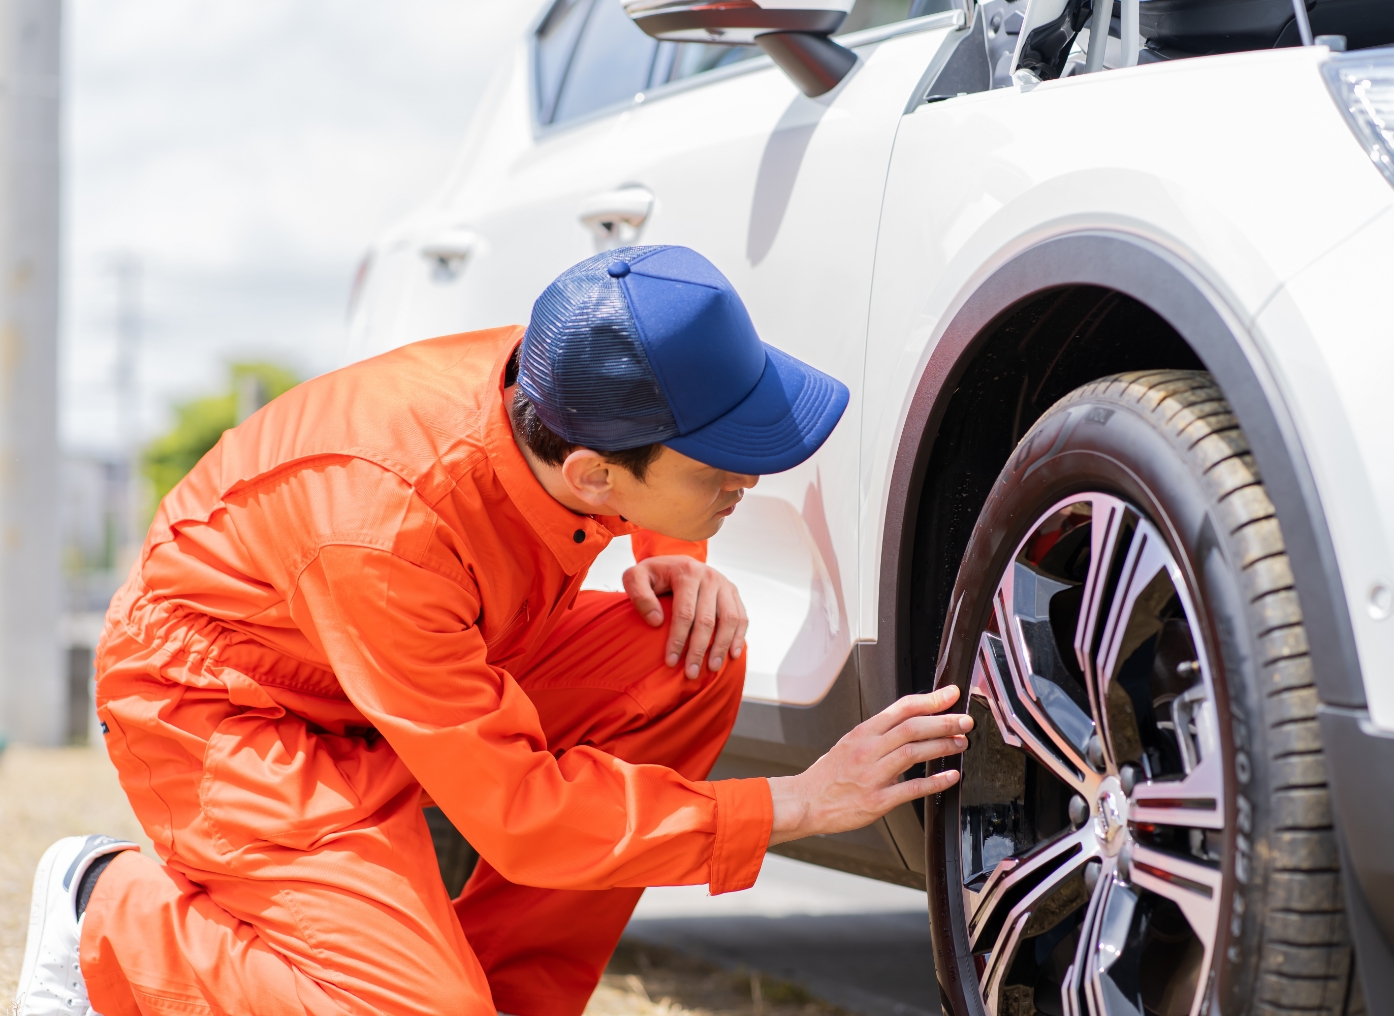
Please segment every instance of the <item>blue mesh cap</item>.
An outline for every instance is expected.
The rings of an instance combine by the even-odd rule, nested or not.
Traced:
[[[753,474],[783,471],[808,458],[826,439],[846,408],[849,392],[840,382],[761,342],[740,299],[727,279],[702,255],[680,246],[636,246],[607,251],[577,264],[558,277],[537,300],[523,342],[518,382],[547,427],[569,442],[602,451],[618,451],[659,442],[712,467]]]

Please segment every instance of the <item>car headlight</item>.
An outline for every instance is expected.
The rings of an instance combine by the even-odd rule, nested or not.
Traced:
[[[1322,67],[1327,84],[1345,118],[1373,161],[1390,182],[1394,185],[1394,47],[1385,49],[1332,56]]]

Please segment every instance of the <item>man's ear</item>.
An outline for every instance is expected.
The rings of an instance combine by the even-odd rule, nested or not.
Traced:
[[[587,504],[598,508],[608,501],[613,491],[612,474],[616,466],[605,459],[600,453],[584,448],[575,448],[561,464],[560,471],[563,479],[572,494]]]

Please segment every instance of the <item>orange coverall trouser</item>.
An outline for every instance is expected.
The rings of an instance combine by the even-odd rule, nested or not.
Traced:
[[[180,856],[192,836],[228,836],[226,815],[216,827],[201,813],[213,774],[204,771],[198,746],[229,713],[229,705],[152,675],[116,675],[101,710],[113,720],[106,743],[144,828],[173,830],[174,848],[165,865],[135,852],[120,855],[99,879],[84,919],[80,959],[93,1007],[105,1016],[211,1013],[228,1014],[462,1013],[493,1016],[494,1008],[521,1016],[576,1016],[581,1013],[643,889],[567,892],[510,884],[482,859],[461,896],[451,904],[439,876],[417,789],[409,788],[376,814],[370,827],[334,831],[286,861],[283,847],[268,846],[264,860],[241,852],[234,870],[209,870],[212,851],[186,848],[200,866]],[[584,592],[516,679],[535,705],[554,753],[585,742],[629,762],[667,765],[689,779],[705,779],[728,735],[739,707],[745,657],[692,681],[663,663],[667,628],[646,625],[623,594]],[[224,765],[249,753],[219,750]],[[249,842],[260,816],[247,815]],[[302,787],[288,790],[287,800],[304,799]],[[565,851],[565,830],[558,830],[556,850]],[[217,778],[236,780],[237,773],[220,770]],[[306,722],[290,714],[281,723]]]

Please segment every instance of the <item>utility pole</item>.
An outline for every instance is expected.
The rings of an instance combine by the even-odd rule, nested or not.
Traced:
[[[57,333],[59,270],[61,0],[0,0],[0,734],[16,742],[58,744],[67,732],[66,685],[60,666],[59,623],[60,574],[57,511]]]
[[[138,360],[142,335],[141,286],[141,263],[133,254],[121,254],[112,263],[117,292],[116,337],[117,341],[114,378],[117,401],[117,435],[120,445],[118,460],[121,473],[119,481],[123,495],[118,541],[117,568],[122,571],[130,565],[143,537],[138,526],[141,514],[140,459],[140,432],[138,374]]]

